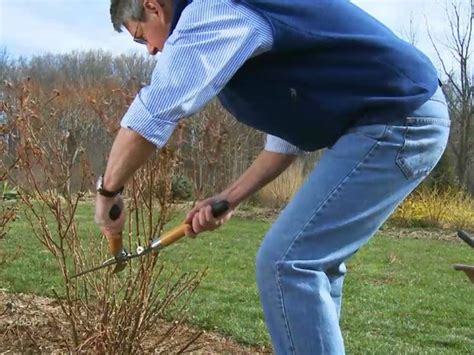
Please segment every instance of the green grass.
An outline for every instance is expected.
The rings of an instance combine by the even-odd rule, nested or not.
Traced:
[[[452,270],[451,263],[473,263],[472,250],[460,242],[423,239],[397,239],[384,236],[383,232],[378,235],[348,263],[349,272],[345,283],[342,324],[348,354],[472,354],[474,347],[474,287],[463,274]],[[194,240],[184,240],[163,251],[159,259],[171,268],[177,267],[183,271],[203,270],[207,266],[208,272],[190,305],[191,322],[205,329],[217,331],[245,344],[268,345],[269,339],[266,330],[255,284],[254,261],[259,244],[269,226],[267,223],[234,219],[218,230],[201,236]],[[0,287],[9,291],[50,295],[51,287],[61,288],[61,278],[51,258],[34,237],[25,220],[21,219],[15,223],[6,239],[0,242],[0,249],[10,255],[16,253],[15,258],[0,267]],[[98,233],[94,225],[92,208],[88,205],[81,205],[78,217],[81,232],[85,237]]]

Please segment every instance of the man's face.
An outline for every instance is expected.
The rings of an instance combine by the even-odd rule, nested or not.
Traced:
[[[159,0],[144,0],[144,6],[146,18],[145,22],[128,21],[125,26],[136,42],[146,45],[148,51],[151,55],[155,55],[162,50],[165,42],[168,37],[170,29],[171,10],[169,6],[170,2],[163,2]]]

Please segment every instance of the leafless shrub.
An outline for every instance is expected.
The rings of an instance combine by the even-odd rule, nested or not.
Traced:
[[[111,128],[117,129],[118,120],[127,110],[128,99],[124,100],[124,92],[132,94],[148,82],[155,62],[145,57],[134,55],[116,57],[101,51],[94,52],[76,52],[58,55],[48,54],[34,57],[27,61],[8,61],[8,53],[0,54],[0,69],[5,73],[4,77],[13,82],[27,76],[35,79],[34,86],[42,103],[48,101],[51,92],[56,89],[62,94],[47,105],[60,118],[60,128],[67,132],[69,149],[74,151],[80,142],[93,171],[98,171],[103,168],[106,156],[112,143]],[[193,184],[195,198],[206,197],[220,191],[240,176],[252,162],[263,147],[264,134],[235,121],[215,99],[203,111],[191,118],[181,121],[182,130],[175,142],[185,158],[180,163],[177,173]],[[80,188],[80,183],[74,177],[80,175],[74,173],[71,178],[70,187],[74,192]],[[97,124],[96,118],[98,114],[105,118],[102,125]],[[11,140],[12,148],[16,141],[14,136]],[[110,120],[112,126],[105,121]],[[89,154],[93,150],[95,154]]]
[[[155,254],[137,260],[118,276],[102,271],[88,274],[78,279],[70,276],[98,263],[106,257],[107,252],[103,238],[88,230],[89,237],[82,231],[77,218],[78,209],[95,180],[84,148],[79,141],[72,145],[68,141],[71,137],[69,131],[62,129],[62,118],[52,103],[65,95],[57,90],[43,100],[39,97],[37,89],[32,79],[9,87],[5,111],[9,119],[9,134],[15,135],[15,143],[10,152],[10,160],[14,167],[7,172],[7,178],[16,185],[25,216],[36,238],[53,257],[63,278],[63,290],[52,290],[63,315],[61,319],[52,313],[47,315],[50,319],[50,331],[45,335],[57,337],[59,350],[75,353],[82,352],[107,353],[137,353],[152,349],[169,352],[184,351],[199,336],[199,332],[187,333],[179,326],[185,319],[187,302],[201,280],[203,273],[183,274],[168,271]],[[172,147],[161,151],[138,172],[128,191],[128,232],[125,244],[131,249],[137,244],[147,244],[149,240],[157,237],[172,216],[171,199],[171,178],[179,164],[179,151]],[[112,133],[119,123],[110,120],[103,103],[94,109],[102,114],[102,119]],[[157,331],[156,326],[164,316],[172,316],[176,321]],[[73,191],[70,183],[74,176],[79,186]]]
[[[12,221],[14,221],[16,217],[16,206],[12,206],[4,205],[3,202],[0,206],[0,239],[2,239],[6,236],[8,224]]]
[[[2,159],[0,161],[0,231],[0,240],[4,239],[8,231],[10,224],[17,218],[17,206],[16,201],[5,201],[6,195],[8,187],[7,174],[13,167],[13,164],[8,164],[8,160]],[[7,131],[7,125],[0,124],[0,153],[3,158],[7,152],[7,146],[4,131]],[[7,256],[0,250],[0,266],[7,261]],[[3,102],[0,102],[0,107],[3,107]]]
[[[16,204],[7,204],[0,200],[0,240],[5,238],[9,229],[10,223],[16,219],[17,213],[17,208]],[[4,264],[13,259],[13,255],[8,255],[2,250],[0,250],[0,268]]]

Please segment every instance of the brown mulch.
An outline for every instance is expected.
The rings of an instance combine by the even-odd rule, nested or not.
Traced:
[[[393,238],[402,239],[406,238],[413,239],[439,240],[446,241],[453,241],[462,243],[460,239],[457,237],[457,233],[455,230],[432,228],[411,228],[401,227],[390,225],[390,221],[388,224],[384,225],[378,233],[384,236]]]
[[[56,320],[64,322],[64,316],[57,301],[53,299],[33,295],[17,294],[11,294],[0,290],[0,354],[35,353],[64,353],[65,346],[57,332],[57,328],[50,323]],[[216,333],[203,331],[196,341],[188,347],[185,353],[212,354],[271,354],[271,349],[263,347],[250,347],[239,344]],[[181,324],[173,334],[197,334],[200,330]],[[178,347],[165,350],[161,349],[160,353],[177,353]],[[157,324],[157,329],[165,329],[171,324],[163,320],[163,324]],[[174,339],[176,344],[186,342],[189,338],[184,339]],[[148,348],[146,352],[153,353],[157,350]]]
[[[461,241],[457,236],[457,232],[453,229],[431,228],[426,228],[404,227],[390,221],[387,221],[378,233],[386,237],[401,239],[407,238],[412,239],[424,239],[448,241],[461,242]],[[236,210],[234,216],[244,219],[256,220],[271,223],[275,221],[281,210],[276,208],[267,208],[253,207],[254,206]]]

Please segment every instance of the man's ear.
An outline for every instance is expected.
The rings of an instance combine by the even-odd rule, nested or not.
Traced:
[[[164,0],[143,0],[143,4],[145,11],[154,14],[163,19],[167,18],[165,11],[165,7],[168,5],[166,5]]]

